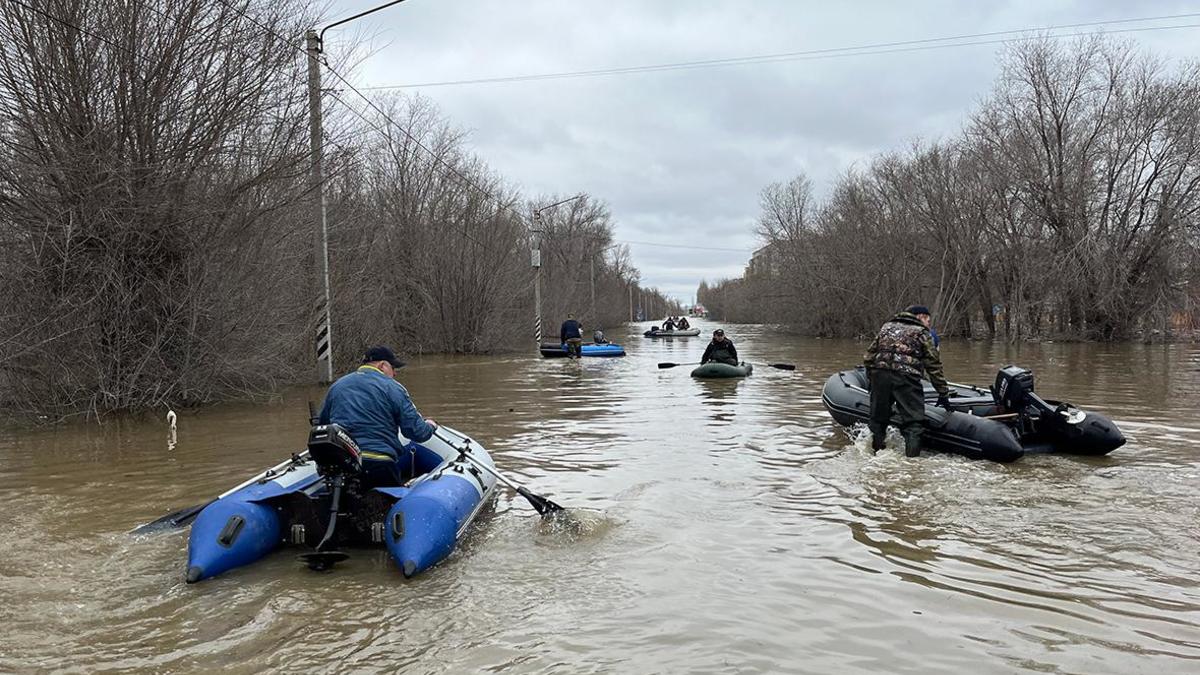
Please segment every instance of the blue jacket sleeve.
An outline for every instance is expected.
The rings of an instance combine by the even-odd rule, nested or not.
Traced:
[[[391,388],[392,394],[394,417],[400,432],[407,438],[416,442],[424,442],[433,436],[434,427],[428,424],[412,402],[405,389],[396,382],[396,386]]]

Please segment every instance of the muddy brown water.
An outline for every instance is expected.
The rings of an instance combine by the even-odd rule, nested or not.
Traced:
[[[706,338],[647,340],[642,325],[610,330],[630,352],[624,359],[545,360],[530,356],[418,359],[400,374],[424,413],[476,436],[510,476],[586,516],[586,532],[563,532],[545,527],[522,499],[504,490],[448,561],[406,582],[382,551],[360,551],[330,574],[310,572],[288,551],[198,585],[183,584],[187,531],[135,538],[127,530],[175,508],[205,501],[301,447],[307,434],[305,400],[321,397],[318,389],[295,390],[273,405],[229,405],[179,417],[177,447],[169,452],[162,420],[0,433],[0,672],[212,672],[603,673],[915,672],[1200,673],[1200,348],[1190,345],[990,344],[947,341],[943,351],[951,381],[988,384],[999,366],[1015,362],[1035,369],[1039,392],[1113,416],[1130,441],[1108,457],[1032,456],[1006,466],[939,454],[906,461],[897,444],[876,456],[832,423],[819,399],[826,375],[857,361],[862,343],[777,337],[767,326],[725,326],[748,361],[795,363],[796,373],[760,367],[745,381],[695,381],[684,367],[660,370],[657,361],[695,362]]]

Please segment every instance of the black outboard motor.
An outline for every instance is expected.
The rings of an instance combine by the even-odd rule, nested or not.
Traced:
[[[300,559],[312,569],[320,571],[328,569],[336,563],[346,559],[348,555],[342,552],[325,550],[325,546],[332,540],[338,518],[343,487],[349,482],[352,492],[362,473],[362,463],[361,450],[347,432],[337,424],[313,426],[307,446],[310,456],[317,466],[318,475],[323,476],[331,492],[329,521],[324,536],[313,552],[301,555]]]
[[[1034,377],[1032,371],[1015,365],[1010,365],[1000,370],[997,375],[993,389],[993,394],[997,404],[1013,412],[1022,412],[1032,402],[1031,398],[1038,398],[1034,394]]]
[[[1083,413],[1065,404],[1060,404],[1056,407],[1044,400],[1034,393],[1034,377],[1031,370],[1014,365],[1004,367],[998,372],[993,389],[993,395],[997,404],[1011,412],[1027,415],[1032,415],[1052,424],[1057,423],[1077,424],[1083,420]]]
[[[347,476],[356,477],[362,473],[361,450],[347,432],[337,424],[313,426],[307,445],[310,456],[316,464],[318,473],[327,478],[335,476]]]
[[[1044,400],[1033,392],[1034,380],[1032,371],[1016,366],[1007,366],[999,371],[993,390],[996,403],[1011,412],[1018,414],[1017,424],[1027,453],[1039,445],[1051,451],[1090,455],[1104,455],[1123,445],[1127,441],[1116,424],[1102,415],[1082,411],[1068,404]]]

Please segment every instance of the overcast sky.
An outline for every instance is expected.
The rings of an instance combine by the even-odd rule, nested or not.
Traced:
[[[757,242],[754,232],[761,188],[805,172],[823,195],[841,172],[918,138],[931,139],[956,135],[995,81],[1000,43],[903,51],[590,77],[411,88],[436,102],[449,121],[469,131],[473,151],[529,197],[587,192],[610,205],[620,241],[666,244],[676,248],[634,243],[629,246],[644,281],[688,303],[700,281],[739,276]],[[1051,0],[812,2],[797,0],[409,0],[326,34],[326,49],[334,53],[346,39],[369,39],[372,48],[354,78],[362,86],[404,85],[677,63],[807,51],[1094,22],[1198,13],[1189,17],[1058,30],[1062,33],[1200,24],[1200,2]],[[1124,33],[1120,35],[1169,60],[1200,58],[1200,27]],[[334,21],[381,4],[386,0],[332,1],[327,16]],[[1014,37],[1010,35],[959,41],[974,42]]]

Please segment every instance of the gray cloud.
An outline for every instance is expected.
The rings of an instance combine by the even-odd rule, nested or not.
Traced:
[[[473,150],[529,196],[587,191],[610,204],[620,239],[753,250],[759,191],[768,184],[805,172],[823,192],[840,173],[880,152],[899,149],[915,138],[950,137],[962,128],[976,104],[994,85],[999,44],[946,49],[574,79],[426,88],[420,93],[434,100],[454,123],[470,130]],[[717,2],[620,0],[599,3],[534,0],[518,3],[487,0],[405,2],[367,18],[346,36],[374,35],[374,52],[360,65],[358,82],[365,85],[399,84],[643,65],[838,47],[1132,17],[1186,13],[1192,8],[1181,2],[1058,1],[855,3],[726,0]],[[686,300],[700,280],[739,275],[750,254],[632,245],[633,258],[645,281]],[[1131,33],[1128,38],[1168,58],[1195,58],[1200,52],[1193,30]],[[378,0],[337,2],[330,16],[343,17],[378,4]],[[330,33],[327,49],[337,50],[339,34]]]

